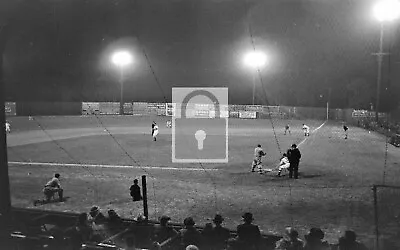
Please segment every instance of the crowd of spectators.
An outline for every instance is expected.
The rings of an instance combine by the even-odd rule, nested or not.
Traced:
[[[242,214],[242,223],[236,227],[236,231],[231,231],[223,226],[224,219],[221,214],[216,214],[212,220],[213,223],[207,223],[201,227],[197,226],[192,216],[185,218],[182,225],[173,225],[169,223],[171,218],[165,215],[161,216],[158,223],[149,223],[145,217],[140,215],[132,221],[123,220],[114,210],[108,210],[106,216],[101,212],[99,207],[95,206],[90,209],[89,213],[82,213],[77,217],[76,222],[73,226],[62,229],[62,242],[54,249],[118,249],[122,250],[143,249],[152,249],[157,250],[161,249],[194,250],[198,249],[205,250],[247,250],[268,249],[291,250],[363,250],[367,249],[362,243],[358,242],[356,234],[352,231],[346,231],[336,244],[330,244],[324,240],[324,232],[318,228],[313,228],[301,239],[297,231],[291,227],[285,228],[285,235],[272,238],[261,234],[259,227],[254,222],[253,215],[249,212]]]

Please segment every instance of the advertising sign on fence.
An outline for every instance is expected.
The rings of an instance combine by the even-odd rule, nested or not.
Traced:
[[[173,114],[173,109],[174,111],[173,104],[171,103],[166,103],[165,106],[166,107],[166,111],[165,115],[168,116],[172,116]]]
[[[121,105],[117,102],[101,102],[99,108],[100,114],[105,114],[112,115],[119,114],[119,105]]]
[[[132,115],[133,113],[133,107],[132,103],[124,103],[124,114],[127,115]]]
[[[14,102],[6,102],[5,105],[5,115],[8,116],[16,116],[16,103]]]
[[[143,102],[134,102],[132,103],[133,115],[147,115],[147,103]]]
[[[362,110],[353,110],[352,115],[353,118],[373,118],[375,117],[375,113],[374,111]],[[378,113],[378,115],[381,119],[382,118],[386,117],[386,114],[384,113]]]
[[[256,119],[257,117],[257,112],[253,111],[239,111],[239,118],[244,119]]]
[[[82,115],[86,115],[99,114],[100,107],[100,103],[96,102],[82,102]]]

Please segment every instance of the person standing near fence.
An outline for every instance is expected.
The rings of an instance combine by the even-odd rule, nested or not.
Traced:
[[[290,165],[289,170],[289,178],[295,177],[293,178],[298,179],[298,175],[299,163],[301,158],[301,154],[296,144],[292,144],[291,148],[289,149],[287,153]]]

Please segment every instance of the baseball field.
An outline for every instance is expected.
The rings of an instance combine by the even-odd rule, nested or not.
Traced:
[[[253,212],[255,221],[265,233],[281,234],[286,226],[292,225],[297,228],[302,236],[312,227],[319,227],[326,232],[326,238],[333,244],[346,228],[355,230],[361,240],[371,245],[375,234],[373,195],[371,188],[373,184],[400,185],[400,150],[387,143],[384,136],[355,127],[349,127],[349,139],[345,140],[341,123],[310,120],[255,120],[229,119],[229,164],[174,164],[171,160],[171,129],[165,126],[167,118],[162,117],[106,116],[73,116],[69,117],[16,117],[7,119],[11,122],[12,131],[7,138],[10,182],[13,207],[33,207],[33,200],[43,198],[42,187],[57,171],[60,175],[66,202],[45,204],[35,208],[48,210],[86,212],[95,204],[104,211],[111,208],[124,217],[131,218],[143,212],[142,203],[130,201],[129,188],[135,178],[140,179],[142,175],[146,175],[150,219],[155,219],[164,214],[169,215],[173,222],[182,222],[185,217],[192,216],[198,225],[205,225],[218,212],[224,216],[226,226],[233,229],[240,223],[242,212]],[[263,175],[249,172],[254,149],[259,142],[267,153],[263,163],[265,168],[276,167],[283,152],[293,143],[297,143],[302,154],[299,179],[289,179],[287,175],[278,178],[275,171]],[[400,238],[400,190],[384,188],[378,190],[378,209],[379,229],[382,238],[394,240]],[[150,134],[152,121],[159,123],[160,131],[157,141],[153,142]],[[305,138],[301,128],[304,122],[311,128],[311,135]],[[284,135],[284,127],[288,122],[291,127],[291,134]]]

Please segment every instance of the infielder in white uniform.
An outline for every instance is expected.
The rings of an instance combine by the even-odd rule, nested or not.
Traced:
[[[11,133],[11,126],[9,122],[7,120],[5,124],[6,133]]]
[[[254,151],[254,159],[253,159],[251,171],[254,172],[255,167],[258,167],[258,170],[259,174],[263,174],[262,164],[261,158],[266,155],[266,154],[261,147],[261,146],[262,145],[258,144]]]
[[[306,136],[310,136],[310,129],[307,125],[303,124],[302,130],[303,129],[305,137]]]
[[[157,124],[154,122],[153,121],[152,128],[152,136],[154,141],[156,141],[156,138],[159,132]]]
[[[286,153],[284,153],[282,157],[278,166],[278,172],[277,176],[281,176],[281,173],[283,170],[287,170],[288,172],[290,165],[289,160]]]

